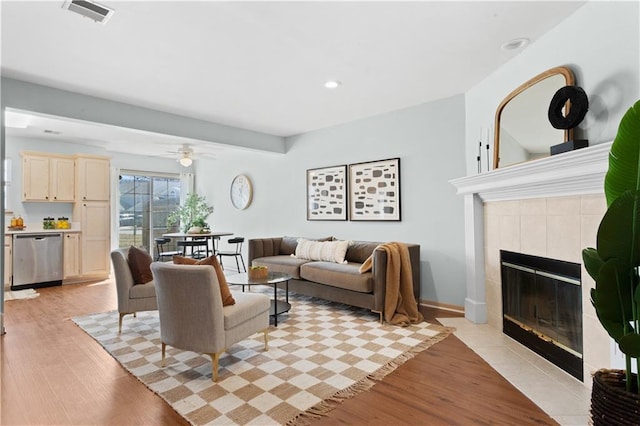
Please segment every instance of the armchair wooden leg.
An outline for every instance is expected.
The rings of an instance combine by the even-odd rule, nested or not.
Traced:
[[[212,363],[212,380],[215,382],[219,381],[218,380],[218,372],[219,360],[220,356],[223,351],[212,354],[207,354],[211,357]]]
[[[263,331],[264,335],[264,350],[267,351],[268,351],[268,329],[266,329]]]
[[[119,319],[118,334],[122,333],[121,332],[123,320],[124,315],[127,315],[124,313],[119,313]]]
[[[166,349],[166,345],[163,341],[161,347],[162,357],[162,361],[161,366],[164,367],[165,365],[165,359]]]

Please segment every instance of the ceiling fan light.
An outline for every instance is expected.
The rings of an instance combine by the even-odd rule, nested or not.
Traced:
[[[336,80],[330,80],[326,82],[325,82],[324,86],[328,89],[335,89],[339,87],[342,83],[340,81]]]
[[[193,160],[187,156],[185,156],[179,160],[179,162],[182,166],[187,167],[191,166]]]

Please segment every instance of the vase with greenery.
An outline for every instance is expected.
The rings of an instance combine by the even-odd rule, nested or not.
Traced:
[[[168,228],[178,223],[179,223],[183,232],[187,232],[193,227],[199,227],[201,230],[209,227],[206,221],[207,217],[214,211],[213,207],[208,204],[204,196],[200,196],[194,193],[187,194],[187,196],[183,205],[173,212],[168,215],[167,222]]]
[[[639,388],[638,375],[632,373],[632,364],[635,360],[636,372],[640,364],[640,231],[640,101],[638,101],[623,116],[609,154],[609,167],[604,182],[604,189],[607,205],[607,210],[599,226],[597,237],[596,248],[585,248],[582,253],[585,269],[595,281],[595,288],[591,290],[591,301],[600,322],[611,337],[615,340],[625,357],[626,367],[624,374],[626,391],[637,394]]]

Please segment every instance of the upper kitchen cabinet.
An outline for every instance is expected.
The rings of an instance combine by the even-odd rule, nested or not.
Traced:
[[[106,157],[77,155],[76,157],[77,178],[76,182],[77,192],[76,201],[80,202],[85,201],[108,201],[110,198],[110,160]]]
[[[47,154],[27,152],[22,152],[23,164],[23,201],[54,202],[73,202],[75,194],[75,162],[72,157],[58,156]]]

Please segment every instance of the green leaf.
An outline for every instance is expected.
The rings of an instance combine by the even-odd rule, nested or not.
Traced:
[[[640,101],[637,101],[625,114],[621,120],[616,137],[612,145],[609,156],[609,168],[605,177],[604,188],[608,206],[609,206],[623,193],[628,190],[638,190],[639,174],[640,144]]]
[[[188,193],[183,206],[180,206],[173,212],[168,215],[167,221],[167,225],[170,226],[179,222],[185,232],[192,226],[199,222],[200,226],[206,225],[206,218],[214,211],[213,207],[208,205],[204,196],[200,196],[194,193]]]
[[[637,305],[635,306],[640,306],[640,285],[638,285],[636,284],[634,292],[634,303]],[[636,312],[636,315],[640,314],[640,312]]]
[[[585,248],[582,252],[583,261],[585,268],[591,277],[596,280],[599,272],[604,262],[600,257],[596,249],[592,248]]]
[[[630,265],[636,265],[640,264],[640,192],[636,191],[626,191],[610,205],[601,222],[598,230],[597,239],[597,251],[600,258],[605,262],[610,259],[615,258]]]
[[[596,288],[591,292],[592,302],[595,308],[597,316],[604,327],[611,337],[617,342],[627,333],[629,326],[629,321],[632,317],[632,301],[630,296],[632,292],[631,288],[632,284],[632,280],[629,271],[625,264],[617,259],[611,259],[603,265],[596,281]]]
[[[619,342],[619,347],[622,352],[626,355],[635,358],[640,358],[640,335],[635,333],[628,333],[621,338]]]

